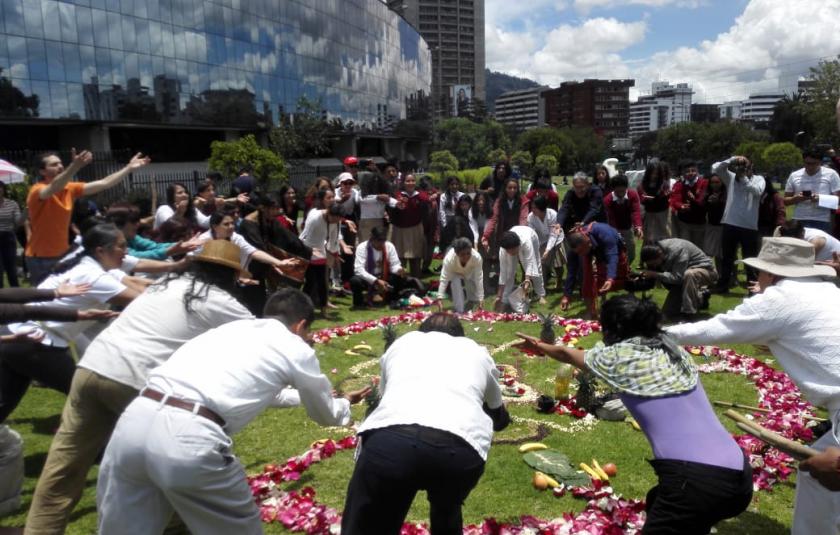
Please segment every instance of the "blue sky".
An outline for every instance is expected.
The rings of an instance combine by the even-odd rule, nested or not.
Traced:
[[[762,91],[789,91],[795,88],[796,80],[821,58],[840,54],[840,35],[835,26],[840,0],[486,0],[487,65],[491,69],[531,78],[548,85],[582,78],[636,78],[634,96],[649,91],[651,81],[689,82],[695,89],[695,101],[716,103],[744,98],[751,93]]]

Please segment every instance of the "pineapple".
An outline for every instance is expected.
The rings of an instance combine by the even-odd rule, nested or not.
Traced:
[[[382,327],[382,333],[384,341],[384,351],[387,351],[392,343],[396,340],[397,336],[397,332],[394,324],[388,323]]]
[[[593,412],[595,403],[597,400],[597,395],[595,389],[595,377],[591,372],[581,371],[578,375],[578,388],[575,400],[576,406],[589,412]]]
[[[554,328],[555,315],[550,313],[548,314],[537,314],[542,324],[542,328],[540,332],[540,340],[545,343],[554,344],[556,340],[556,336]]]

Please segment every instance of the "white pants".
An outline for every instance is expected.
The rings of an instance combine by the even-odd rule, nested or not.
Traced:
[[[450,285],[454,310],[459,313],[463,313],[465,309],[464,294],[466,290],[466,302],[478,302],[478,289],[472,279],[466,280],[461,277],[455,277],[451,280]]]
[[[820,485],[818,481],[808,473],[799,471],[797,477],[793,523],[791,531],[792,535],[837,535],[840,531],[840,492],[833,492]],[[840,440],[838,440],[840,420],[840,410],[831,415],[833,428],[811,446],[821,451],[830,446],[840,447]]]
[[[175,510],[193,534],[263,534],[259,511],[251,494],[242,466],[230,452],[231,440],[218,425],[201,416],[139,396],[128,407],[119,420],[106,450],[100,469],[97,486],[97,502],[100,534],[158,535],[163,532]]]

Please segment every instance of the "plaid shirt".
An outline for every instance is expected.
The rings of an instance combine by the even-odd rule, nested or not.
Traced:
[[[660,397],[688,392],[696,387],[698,379],[698,373],[690,355],[680,347],[674,346],[678,351],[679,357],[674,359],[663,347],[654,347],[662,344],[659,340],[645,339],[634,337],[609,346],[601,342],[585,352],[584,358],[586,366],[597,376],[618,392],[643,397]]]

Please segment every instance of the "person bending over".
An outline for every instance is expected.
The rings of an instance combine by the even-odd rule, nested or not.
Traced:
[[[455,316],[437,312],[425,320],[417,332],[408,333],[397,339],[381,359],[381,402],[360,427],[361,448],[346,496],[341,533],[345,535],[397,535],[418,490],[426,490],[429,502],[431,531],[437,535],[462,534],[461,506],[482,475],[494,431],[500,431],[508,425],[510,418],[502,401],[496,365],[487,350],[465,336],[463,326]]]
[[[600,318],[604,340],[588,351],[543,343],[536,338],[519,333],[524,348],[543,353],[554,359],[591,372],[619,394],[624,405],[640,425],[652,448],[654,459],[651,463],[659,483],[649,491],[646,498],[647,519],[642,532],[646,535],[663,534],[706,535],[718,521],[736,516],[746,509],[752,498],[752,470],[746,457],[730,434],[719,422],[704,390],[691,356],[660,329],[661,314],[654,303],[626,294],[611,298],[603,306]]]

